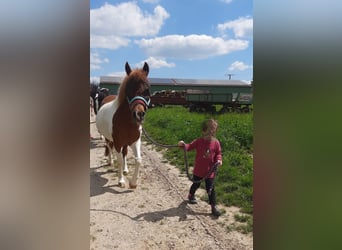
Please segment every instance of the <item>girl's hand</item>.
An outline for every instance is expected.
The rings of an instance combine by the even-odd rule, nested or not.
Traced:
[[[179,141],[178,144],[179,147],[184,147],[185,146],[185,142],[183,141]]]
[[[219,166],[222,166],[222,160],[218,160],[217,162]]]

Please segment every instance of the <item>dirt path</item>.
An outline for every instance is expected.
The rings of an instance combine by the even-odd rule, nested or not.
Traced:
[[[159,152],[155,151],[152,146],[143,143],[142,148],[143,165],[140,170],[137,189],[118,188],[117,168],[113,170],[105,164],[103,141],[99,137],[95,127],[93,116],[90,124],[91,134],[95,139],[90,139],[90,249],[98,250],[107,249],[191,249],[253,249],[253,239],[251,234],[246,235],[235,232],[227,232],[226,227],[234,221],[234,214],[239,212],[237,208],[217,206],[227,212],[217,219],[213,218],[210,213],[210,207],[206,202],[202,201],[194,205],[188,204],[186,198],[190,184],[186,176],[180,174],[177,168],[167,163]],[[131,151],[129,149],[128,166],[132,166],[134,162]],[[204,190],[199,190],[196,196],[203,194]],[[131,168],[128,178],[132,172]]]

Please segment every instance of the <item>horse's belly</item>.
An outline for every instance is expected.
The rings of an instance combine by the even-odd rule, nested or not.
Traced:
[[[107,139],[111,141],[113,141],[112,134],[112,124],[113,116],[115,112],[115,108],[109,103],[106,103],[106,104],[102,106],[100,110],[98,112],[96,118],[96,126],[100,134],[104,136]]]

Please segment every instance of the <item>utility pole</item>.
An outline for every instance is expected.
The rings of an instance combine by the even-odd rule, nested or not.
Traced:
[[[224,75],[227,76],[228,76],[228,80],[231,80],[231,77],[236,74],[231,74],[227,73],[227,74]]]

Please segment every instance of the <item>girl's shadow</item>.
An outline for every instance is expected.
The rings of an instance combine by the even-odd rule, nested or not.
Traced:
[[[188,207],[188,201],[184,200],[184,201],[180,203],[178,207],[171,208],[163,211],[151,212],[145,213],[138,215],[132,219],[137,221],[142,219],[146,221],[152,222],[156,222],[161,220],[166,217],[174,217],[178,216],[179,217],[179,221],[183,221],[186,220],[188,215],[211,215],[208,213],[199,213],[195,212]]]

